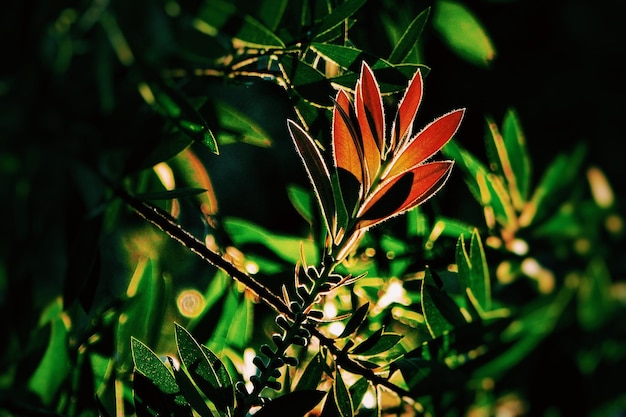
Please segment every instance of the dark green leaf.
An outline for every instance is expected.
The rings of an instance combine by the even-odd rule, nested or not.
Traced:
[[[359,327],[363,322],[367,315],[368,310],[369,306],[369,302],[366,303],[357,308],[357,309],[351,316],[342,332],[338,338],[343,338],[348,336],[354,333]]]
[[[356,411],[359,407],[363,398],[369,387],[369,382],[366,377],[362,377],[355,382],[349,389],[350,397],[352,399],[353,407],[353,411]]]
[[[175,332],[178,349],[181,360],[185,368],[189,373],[195,383],[202,392],[216,407],[222,414],[226,413],[229,408],[233,406],[234,400],[232,391],[232,387],[222,385],[205,352],[188,331],[178,324],[175,324]]]
[[[324,391],[314,390],[302,390],[289,393],[272,400],[269,404],[263,407],[259,412],[255,413],[255,417],[303,417],[317,405],[326,394]]]
[[[579,143],[571,154],[560,154],[552,161],[543,175],[531,198],[531,200],[524,210],[520,218],[520,223],[524,226],[544,220],[546,216],[554,212],[555,208],[563,202],[564,193],[571,192],[571,186],[581,170],[581,166],[586,156],[587,148],[584,143]]]
[[[179,130],[195,141],[210,149],[215,154],[219,153],[216,139],[211,132],[207,123],[201,115],[191,103],[189,99],[177,87],[157,78],[153,78],[142,85],[141,91],[145,101],[171,121]]]
[[[179,387],[174,377],[161,360],[152,350],[136,338],[131,337],[131,349],[135,371],[140,373],[155,385],[159,391],[167,396],[175,396],[175,402],[180,405],[186,404],[185,399],[181,396]]]
[[[393,66],[382,66],[378,68],[372,68],[379,84],[380,90],[382,94],[388,94],[400,92],[406,90],[409,81],[419,68],[424,77],[430,70],[426,67],[420,64],[400,64]],[[349,73],[329,79],[334,83],[349,89],[353,88],[360,74],[352,72],[347,72]]]
[[[418,41],[427,21],[430,11],[430,7],[420,13],[409,25],[396,45],[388,58],[388,61],[393,64],[398,64],[404,61],[404,60]]]
[[[341,24],[355,13],[359,8],[365,4],[366,0],[347,0],[334,9],[331,13],[324,18],[318,27],[313,30],[314,40],[321,40],[328,41],[327,34]]]
[[[202,32],[211,36],[219,35],[226,35],[239,40],[251,47],[280,48],[284,47],[284,42],[269,29],[251,16],[239,14],[235,5],[226,1],[218,0],[207,0],[199,11],[197,16],[203,24],[196,24],[196,28]]]
[[[452,50],[462,58],[475,65],[484,67],[489,66],[494,59],[496,54],[495,49],[488,35],[480,22],[468,8],[463,4],[453,1],[438,0],[435,5],[433,20],[433,25],[443,39]]]
[[[341,417],[353,417],[353,406],[352,401],[349,390],[348,390],[338,369],[335,373],[335,380],[333,386],[333,397],[338,410]]]
[[[301,376],[294,391],[308,391],[315,390],[319,384],[322,379],[325,367],[324,360],[321,354],[318,352],[310,361]]]
[[[287,81],[302,98],[315,104],[328,107],[332,105],[332,99],[335,95],[335,91],[328,79],[321,73],[310,65],[289,55],[285,54],[280,57],[280,64],[283,74]]]
[[[208,359],[209,363],[217,378],[222,394],[226,399],[226,405],[231,408],[234,403],[235,395],[233,383],[229,373],[224,364],[208,347],[201,345],[202,350]]]
[[[421,300],[422,308],[427,327],[432,337],[437,337],[448,331],[452,330],[455,326],[465,324],[465,319],[460,310],[453,300],[441,289],[441,285],[436,282],[433,274],[428,267],[425,271],[425,276],[421,293]]]
[[[260,21],[264,23],[266,27],[272,31],[276,31],[284,15],[289,0],[260,0],[257,9],[258,10],[257,15]]]
[[[208,406],[205,401],[199,393],[187,374],[181,369],[176,369],[172,359],[168,357],[168,359],[173,370],[175,379],[179,386],[182,394],[193,410],[197,412],[200,416],[214,417],[213,413]]]
[[[350,351],[350,353],[362,356],[372,356],[389,350],[395,346],[402,338],[404,336],[393,333],[387,333],[377,332]]]

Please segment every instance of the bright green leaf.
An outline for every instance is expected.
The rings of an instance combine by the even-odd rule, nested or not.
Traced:
[[[35,371],[28,382],[28,386],[30,390],[38,395],[44,404],[50,404],[70,371],[70,358],[67,350],[68,340],[68,330],[65,322],[62,316],[62,301],[59,297],[44,313],[50,316],[48,324],[51,328],[49,341],[43,357],[39,363]]]
[[[434,8],[433,25],[451,49],[458,55],[469,62],[482,67],[489,66],[494,59],[496,54],[495,49],[486,31],[483,26],[470,10],[464,4],[454,1],[438,0]]]
[[[313,242],[307,239],[276,234],[243,219],[229,218],[225,218],[223,224],[225,229],[234,241],[237,246],[249,243],[257,243],[266,246],[286,261],[294,264],[300,261],[301,254],[300,250],[301,244],[303,249],[307,262],[311,264],[317,264],[318,252]]]
[[[387,351],[394,347],[404,336],[398,334],[392,333],[382,333],[375,341],[374,343],[369,343],[370,339],[368,339],[353,349],[350,353],[355,354],[362,356],[371,356],[379,354]]]

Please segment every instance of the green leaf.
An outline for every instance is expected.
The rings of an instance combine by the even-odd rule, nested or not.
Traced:
[[[136,198],[143,201],[158,200],[170,200],[192,196],[200,194],[207,191],[206,189],[190,187],[186,187],[160,192],[156,192],[136,194],[135,197]]]
[[[431,69],[421,64],[399,64],[394,66],[384,66],[382,65],[378,68],[372,68],[380,87],[381,94],[388,94],[401,92],[406,90],[409,81],[419,68],[423,76],[426,76]],[[329,79],[335,84],[340,85],[348,89],[352,89],[357,81],[359,74],[354,72],[347,72],[349,73]]]
[[[484,250],[480,236],[476,228],[471,236],[470,249],[471,271],[469,284],[469,288],[479,304],[481,310],[487,312],[491,310],[491,287],[488,266],[486,259]]]
[[[153,383],[158,390],[166,396],[170,396],[174,397],[174,402],[178,405],[183,405],[187,404],[186,400],[180,394],[180,389],[174,377],[161,360],[152,350],[136,338],[131,337],[131,349],[135,371],[140,373]]]
[[[391,64],[373,55],[356,48],[326,43],[320,43],[312,42],[311,49],[324,58],[338,65],[343,68],[356,74],[357,77],[360,72],[362,61],[367,61],[372,69],[387,68],[391,67]],[[350,86],[353,88],[354,84]]]
[[[335,380],[333,384],[333,398],[338,409],[340,417],[353,417],[353,408],[352,401],[349,390],[348,390],[338,369],[335,373]]]
[[[201,416],[214,417],[213,413],[203,398],[199,393],[188,375],[185,373],[183,369],[177,369],[172,358],[168,357],[169,362],[173,370],[175,379],[181,391],[182,395],[192,408],[195,411]]]
[[[266,27],[272,31],[276,31],[284,15],[289,0],[261,0],[258,5],[257,10],[257,15],[260,21],[264,23]]]
[[[124,361],[130,353],[128,347],[128,340],[133,337],[155,342],[155,336],[159,331],[161,320],[166,310],[163,302],[164,292],[164,283],[156,265],[152,259],[140,257],[126,292],[129,301],[128,306],[120,315],[116,330],[116,347],[120,360]]]
[[[298,262],[301,256],[300,247],[302,246],[307,261],[311,264],[317,264],[318,252],[313,242],[304,238],[276,234],[243,219],[229,218],[225,218],[223,224],[224,228],[231,237],[237,246],[252,243],[262,244],[273,251],[276,255],[288,262],[294,264]]]
[[[394,347],[403,337],[402,335],[391,333],[380,333],[376,332],[373,336],[375,335],[378,337],[372,337],[372,336],[351,350],[350,354],[357,354],[360,356],[373,356],[387,351]]]
[[[393,64],[398,64],[404,61],[419,39],[427,21],[430,11],[430,7],[428,7],[417,16],[413,20],[402,35],[400,39],[389,56],[388,61]]]
[[[454,329],[455,326],[466,324],[464,317],[458,307],[450,297],[441,289],[441,285],[436,282],[435,277],[429,267],[425,271],[425,276],[421,291],[421,299],[422,309],[427,327],[432,337],[434,338]]]
[[[517,227],[517,217],[509,195],[503,179],[491,172],[475,157],[456,143],[452,141],[446,144],[442,150],[444,154],[454,159],[461,168],[466,173],[466,182],[470,191],[477,201],[482,205],[484,210],[486,223],[489,228],[494,228],[496,221],[503,226],[513,228]]]
[[[250,144],[261,147],[270,147],[272,142],[268,133],[255,121],[237,109],[217,99],[214,104],[220,126],[220,130],[216,130],[218,139],[221,144],[226,144],[236,142],[241,142]]]
[[[188,331],[178,324],[175,324],[175,329],[176,341],[180,357],[184,366],[195,383],[204,395],[214,404],[221,415],[227,415],[229,409],[234,405],[234,393],[232,389],[232,385],[222,385],[212,364],[201,346]],[[221,362],[219,367],[223,369]]]
[[[498,173],[501,177],[505,178],[508,186],[508,191],[512,201],[513,206],[519,211],[521,211],[527,198],[529,178],[529,164],[523,137],[519,128],[511,127],[519,124],[512,113],[508,113],[506,120],[508,121],[508,137],[506,138],[501,134],[495,122],[488,117],[487,122],[488,133],[485,138],[490,162],[491,170]]]
[[[355,13],[360,8],[365,4],[366,0],[347,0],[334,9],[331,13],[324,18],[322,20],[318,27],[313,30],[313,39],[317,41],[327,41],[329,40],[327,35],[334,29]]]
[[[525,135],[522,129],[521,123],[515,110],[509,109],[505,115],[502,127],[502,135],[507,152],[510,157],[510,164],[516,180],[517,190],[521,201],[525,202],[529,195],[531,180],[531,164],[526,143]]]
[[[299,214],[310,224],[313,224],[314,220],[314,215],[312,211],[313,201],[310,194],[305,190],[303,188],[296,185],[290,184],[287,188],[288,197],[291,203]]]
[[[222,395],[226,397],[226,403],[230,408],[234,403],[235,393],[233,383],[229,373],[225,365],[208,347],[201,345],[201,348],[208,359],[212,370],[215,372]]]
[[[263,24],[251,16],[238,14],[236,5],[222,0],[207,0],[197,13],[198,20],[195,24],[196,28],[202,32],[210,36],[227,35],[238,40],[251,47],[268,48],[283,48],[284,44],[282,40]]]
[[[172,85],[165,81],[158,78],[153,78],[139,85],[140,92],[145,101],[174,124],[178,129],[194,141],[201,144],[209,149],[215,154],[219,153],[216,139],[211,132],[207,123],[198,111],[192,105],[190,101],[176,86]]]
[[[369,387],[369,382],[366,377],[362,377],[355,382],[349,389],[350,397],[352,399],[353,407],[353,411],[356,412],[360,405],[363,398]]]
[[[299,380],[294,391],[306,391],[315,390],[319,384],[322,378],[324,372],[325,366],[324,360],[321,354],[318,352],[309,362],[306,367]]]
[[[337,338],[343,338],[348,336],[354,333],[360,326],[363,322],[367,315],[369,307],[369,302],[366,303],[357,308],[357,309],[351,316],[342,332]]]
[[[479,312],[487,312],[491,310],[491,287],[487,262],[479,233],[476,228],[471,235],[469,252],[466,246],[464,236],[460,235],[456,249],[456,259],[459,279],[462,285],[468,293],[470,303],[475,303],[474,307]]]
[[[330,82],[323,74],[309,64],[287,54],[283,54],[279,59],[280,68],[287,81],[302,98],[315,104],[328,107],[332,105],[332,99],[335,95],[335,91]]]
[[[326,394],[324,391],[314,390],[303,390],[301,391],[296,391],[286,394],[274,399],[268,404],[264,406],[261,410],[254,414],[255,417],[304,417],[310,411],[323,399]]]
[[[556,207],[563,202],[563,197],[566,192],[571,192],[571,187],[581,170],[581,167],[587,152],[587,146],[583,143],[579,143],[571,154],[560,154],[552,161],[543,175],[533,193],[530,201],[525,208],[520,218],[520,223],[524,226],[544,220],[549,214],[553,213]]]
[[[71,360],[67,350],[68,342],[68,330],[65,322],[63,318],[63,308],[61,298],[57,298],[46,310],[44,314],[49,316],[49,322],[45,324],[51,327],[50,337],[43,357],[37,366],[35,371],[28,381],[28,387],[33,393],[37,394],[44,404],[51,404],[62,384],[63,384],[71,369]]]
[[[435,5],[433,20],[433,26],[452,50],[459,56],[472,64],[483,67],[487,67],[494,60],[496,53],[495,49],[485,29],[476,17],[463,4],[452,1],[438,0]]]

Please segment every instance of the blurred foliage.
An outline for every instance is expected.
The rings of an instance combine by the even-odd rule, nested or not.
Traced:
[[[12,0],[0,17],[5,35],[5,60],[0,73],[0,230],[4,237],[0,242],[0,416],[243,415],[251,409],[259,416],[498,415],[624,415],[626,408],[623,374],[626,369],[624,218],[621,132],[616,101],[624,80],[617,73],[619,30],[626,8],[618,3],[491,1],[240,0],[28,3]],[[321,221],[307,177],[288,134],[286,119],[297,120],[325,149],[330,147],[331,110],[336,88],[353,89],[364,59],[372,67],[388,107],[392,109],[418,68],[425,79],[426,104],[417,117],[421,126],[453,107],[468,108],[463,125],[442,153],[456,163],[449,182],[431,201],[366,233],[353,256],[330,272],[320,246]],[[225,270],[192,245],[198,241],[234,269]],[[164,233],[148,221],[177,226]],[[334,284],[325,292],[320,276]],[[298,310],[308,300],[315,308]]]

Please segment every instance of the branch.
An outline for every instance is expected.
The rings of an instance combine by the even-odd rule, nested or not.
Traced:
[[[233,278],[243,284],[274,310],[293,318],[293,313],[283,301],[250,276],[225,259],[219,254],[211,250],[201,241],[180,226],[170,217],[159,209],[130,195],[122,189],[116,188],[115,192],[119,196],[142,217],[157,227],[207,262],[216,267],[221,269]],[[308,330],[335,356],[339,365],[346,370],[364,377],[375,384],[384,386],[399,395],[405,397],[411,397],[410,393],[386,379],[376,374],[370,369],[364,367],[351,359],[336,345],[334,341],[323,334],[314,326],[307,326]]]

